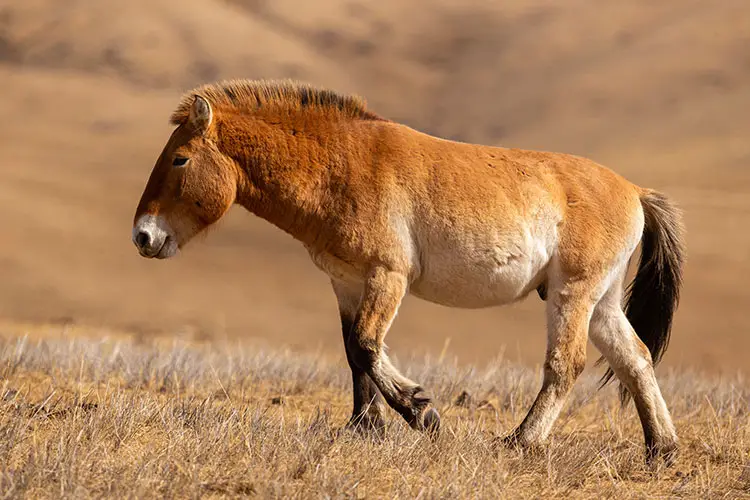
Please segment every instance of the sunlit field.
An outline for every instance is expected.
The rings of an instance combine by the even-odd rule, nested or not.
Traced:
[[[750,497],[750,385],[744,379],[712,379],[686,373],[661,373],[659,378],[681,439],[681,453],[674,467],[645,467],[641,428],[632,404],[621,410],[613,386],[597,392],[599,371],[584,372],[545,449],[526,454],[494,445],[495,440],[521,421],[539,386],[541,370],[497,360],[483,367],[460,366],[447,359],[397,359],[398,366],[432,390],[443,418],[442,434],[434,441],[408,428],[395,413],[390,413],[389,426],[381,437],[342,430],[350,410],[350,377],[345,363],[314,354],[302,355],[239,344],[201,344],[172,341],[137,342],[123,338],[98,339],[61,337],[41,339],[6,337],[0,341],[0,493],[6,497],[212,497],[237,496],[324,498],[590,497],[647,498],[666,497]]]

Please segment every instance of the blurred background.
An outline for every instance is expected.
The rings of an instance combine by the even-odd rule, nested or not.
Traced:
[[[184,90],[223,78],[294,78],[364,96],[375,112],[443,138],[497,145],[565,152],[591,157],[641,185],[662,190],[679,202],[687,215],[689,261],[683,298],[664,364],[717,372],[750,370],[750,195],[750,3],[746,0],[600,0],[513,0],[502,2],[471,0],[268,0],[1,0],[0,9],[0,315],[7,333],[13,324],[76,324],[120,329],[142,335],[173,334],[198,339],[264,339],[278,346],[343,353],[335,302],[326,277],[311,264],[302,246],[269,224],[235,208],[219,227],[174,260],[160,262],[141,259],[130,241],[133,212],[154,162],[171,131],[167,118]],[[526,302],[509,307],[472,311],[445,308],[408,298],[387,340],[394,353],[446,351],[463,362],[485,362],[503,352],[506,358],[535,364],[543,361],[545,340],[543,305],[534,294]]]

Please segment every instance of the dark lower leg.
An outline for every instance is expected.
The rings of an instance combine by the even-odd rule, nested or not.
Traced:
[[[431,403],[431,399],[421,386],[401,375],[382,351],[376,360],[370,363],[369,376],[381,390],[383,395],[390,406],[405,419],[410,426],[417,430],[423,430],[432,424],[427,420],[436,416],[434,414],[426,415],[426,411]]]
[[[425,395],[419,385],[405,377],[392,365],[384,350],[384,340],[407,288],[406,276],[401,273],[391,272],[384,268],[374,269],[365,285],[355,324],[347,345],[347,349],[353,363],[368,374],[370,379],[377,387],[387,403],[403,417],[412,428],[420,430],[437,430],[439,426],[439,416],[434,409],[428,409],[430,398]]]
[[[353,392],[353,411],[348,425],[353,427],[376,428],[382,428],[385,424],[384,418],[385,402],[382,395],[367,373],[358,367],[353,361],[347,345],[348,338],[353,326],[353,322],[343,316],[341,320],[347,359],[352,374]]]

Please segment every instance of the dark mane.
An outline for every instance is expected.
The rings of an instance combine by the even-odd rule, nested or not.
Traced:
[[[250,112],[263,108],[273,106],[285,109],[301,109],[305,108],[334,109],[349,117],[367,120],[385,120],[367,109],[364,99],[358,96],[340,94],[332,90],[314,87],[308,84],[289,80],[278,81],[274,80],[229,80],[201,86],[191,90],[183,95],[177,108],[170,117],[171,124],[179,125],[185,122],[188,117],[190,108],[197,94],[203,97],[217,108],[232,108],[237,110]]]

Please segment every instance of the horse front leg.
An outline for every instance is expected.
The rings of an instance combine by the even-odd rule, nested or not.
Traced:
[[[347,426],[354,429],[381,431],[385,425],[384,415],[385,411],[385,400],[377,387],[366,372],[355,364],[348,348],[349,339],[354,328],[358,310],[364,287],[332,280],[332,286],[338,302],[342,331],[347,360],[352,373],[353,393],[353,407],[352,414]]]
[[[396,315],[407,288],[407,279],[405,274],[392,271],[384,267],[377,267],[366,278],[357,316],[348,343],[348,352],[357,367],[367,373],[384,397],[387,403],[403,417],[412,428],[419,430],[429,430],[435,432],[439,429],[440,418],[437,411],[430,407],[431,399],[424,394],[421,386],[405,377],[393,366],[384,350],[384,339]]]

